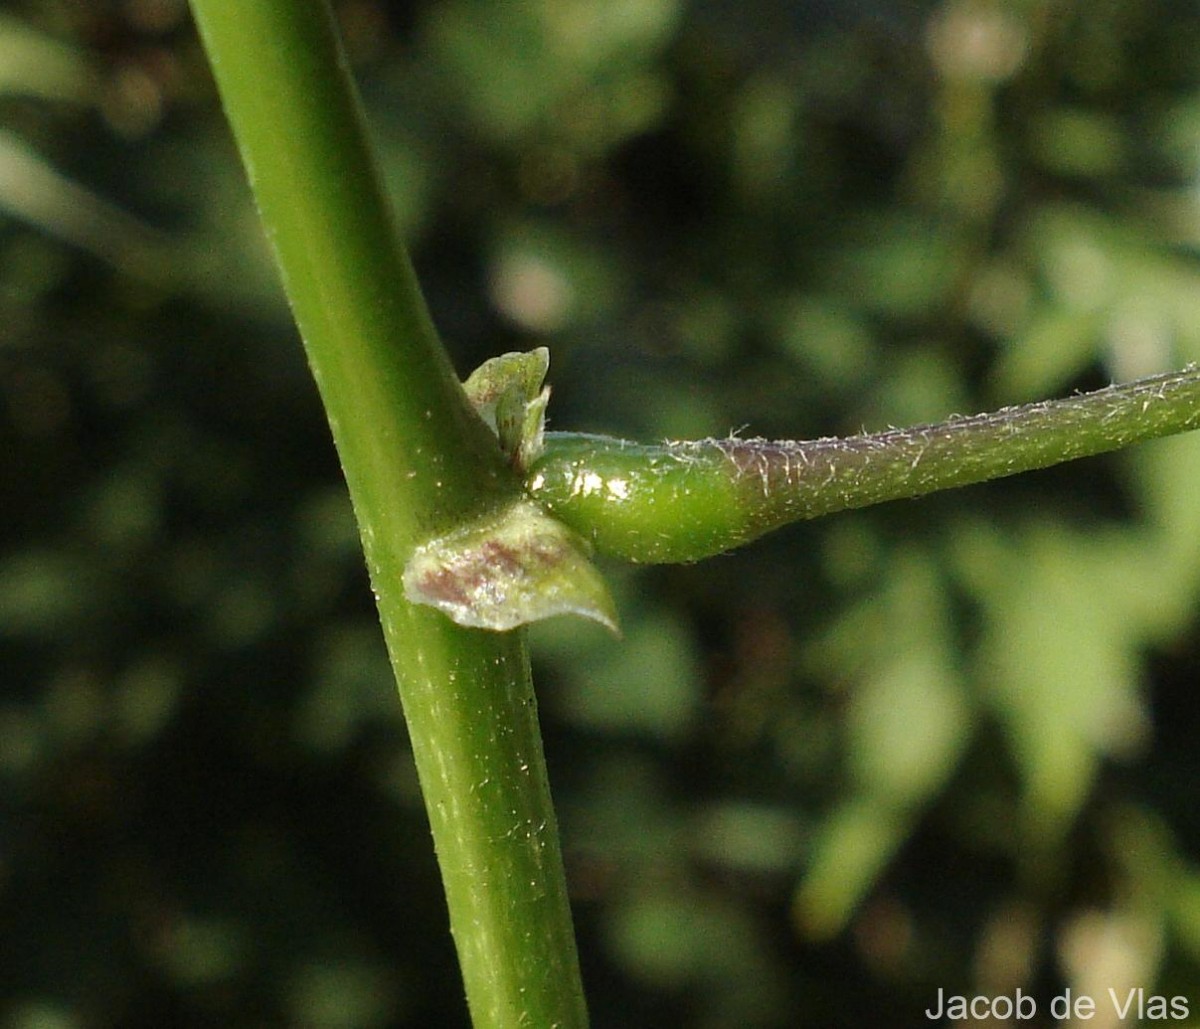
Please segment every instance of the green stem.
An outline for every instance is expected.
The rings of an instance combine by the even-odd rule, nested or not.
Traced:
[[[366,136],[364,122],[326,0],[193,0],[193,8],[317,382],[348,483],[428,809],[472,1015],[476,1026],[584,1026],[586,1022],[564,877],[524,643],[521,635],[462,628],[431,609],[413,606],[403,597],[402,570],[420,541],[511,503],[521,492],[492,435],[468,404],[424,307],[408,258],[396,235]]]
[[[731,438],[647,446],[603,437],[547,433],[543,453],[528,471],[527,488],[552,514],[592,541],[601,552],[649,563],[692,561],[736,547],[789,522],[1015,474],[1200,427],[1200,369],[1192,368],[1068,398],[1037,403],[900,430],[799,442]]]

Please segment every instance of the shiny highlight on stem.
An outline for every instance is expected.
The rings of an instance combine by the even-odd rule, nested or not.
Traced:
[[[985,414],[952,417],[944,422],[840,438],[795,441],[731,438],[644,445],[603,436],[563,433],[546,433],[544,451],[527,472],[526,488],[549,512],[592,542],[599,552],[643,563],[691,562],[734,548],[790,522],[1007,476],[1117,449],[1143,441],[1200,427],[1200,367],[1189,368],[1066,398],[1006,408]]]

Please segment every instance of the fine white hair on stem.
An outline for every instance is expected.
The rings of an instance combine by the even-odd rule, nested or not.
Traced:
[[[940,423],[800,441],[742,437],[736,431],[725,437],[645,445],[598,436],[548,433],[545,457],[534,465],[526,484],[532,495],[603,551],[644,562],[691,561],[735,547],[788,522],[993,479],[1123,447],[1133,443],[1200,427],[1200,370],[1192,366],[1180,371],[1075,396],[964,416],[955,414]],[[570,488],[582,482],[597,488]]]

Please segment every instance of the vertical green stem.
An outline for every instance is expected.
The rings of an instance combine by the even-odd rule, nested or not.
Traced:
[[[363,119],[326,0],[193,0],[193,8],[329,418],[353,502],[428,808],[472,1015],[477,1026],[583,1027],[586,1020],[560,853],[523,637],[459,627],[429,608],[413,607],[402,595],[402,571],[417,543],[517,496],[520,488],[489,432],[469,407],[429,319],[407,256],[397,238],[366,137]]]

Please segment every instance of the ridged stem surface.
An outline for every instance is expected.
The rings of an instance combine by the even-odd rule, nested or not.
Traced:
[[[521,486],[505,463],[494,437],[468,404],[429,319],[406,253],[400,245],[366,136],[364,120],[326,0],[193,0],[193,8],[328,416],[351,495],[430,818],[472,1016],[477,1027],[583,1027],[587,1021],[525,645],[520,632],[499,633],[460,627],[433,609],[408,603],[401,588],[404,566],[418,543],[518,498]]]

